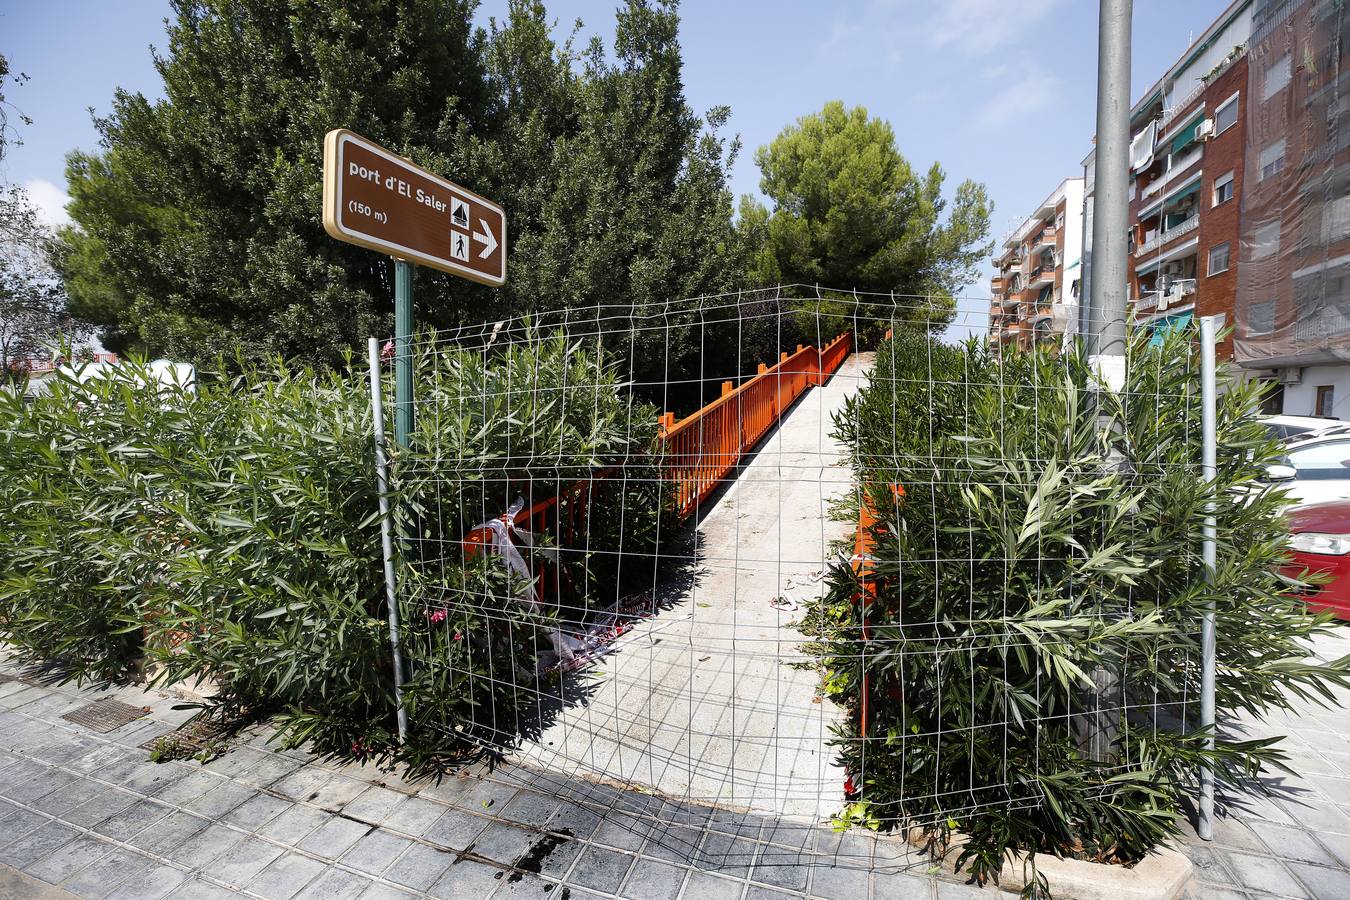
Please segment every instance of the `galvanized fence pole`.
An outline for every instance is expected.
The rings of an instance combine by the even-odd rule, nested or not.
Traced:
[[[1202,473],[1207,483],[1213,483],[1217,474],[1216,447],[1217,401],[1216,397],[1215,334],[1215,317],[1201,317],[1200,322],[1200,344],[1202,420]],[[1215,746],[1215,684],[1216,662],[1215,606],[1212,597],[1204,614],[1202,629],[1201,725],[1208,730],[1206,745],[1212,752]],[[1214,770],[1207,763],[1201,770],[1198,834],[1203,840],[1212,840],[1214,808]],[[1208,503],[1203,525],[1202,556],[1206,581],[1212,585],[1215,581],[1217,528],[1213,500]]]
[[[394,565],[392,529],[388,491],[386,444],[380,373],[379,345],[375,337],[370,337],[368,344],[368,355],[372,410],[374,425],[375,457],[379,508],[381,517],[381,531],[388,618],[395,690],[399,739],[406,742],[408,729],[407,714],[403,698],[403,666],[400,642],[399,616]]]

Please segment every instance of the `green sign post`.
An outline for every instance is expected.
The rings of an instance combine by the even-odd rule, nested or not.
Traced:
[[[412,337],[414,328],[413,299],[413,265],[426,265],[485,285],[502,286],[506,276],[506,216],[501,206],[431,172],[347,129],[336,129],[325,135],[323,226],[333,238],[392,255],[395,261],[395,442],[406,447],[414,425]]]

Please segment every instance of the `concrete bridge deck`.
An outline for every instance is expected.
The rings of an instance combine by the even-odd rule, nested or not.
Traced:
[[[830,520],[831,502],[850,491],[851,479],[843,448],[831,437],[831,417],[862,384],[873,354],[852,355],[826,385],[810,389],[743,465],[736,480],[713,500],[697,528],[697,569],[692,585],[660,614],[637,625],[593,668],[594,690],[586,702],[563,709],[541,735],[518,751],[520,761],[572,775],[643,787],[674,798],[801,819],[823,819],[839,808],[844,777],[827,742],[840,710],[817,695],[817,673],[791,665],[802,660],[801,634],[794,626],[807,599],[819,595],[833,544],[852,535],[851,523]]]

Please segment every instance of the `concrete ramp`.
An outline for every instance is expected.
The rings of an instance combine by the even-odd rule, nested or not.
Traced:
[[[843,448],[833,440],[831,417],[860,386],[871,363],[872,353],[851,355],[826,386],[811,388],[742,466],[738,479],[717,496],[698,526],[696,578],[669,608],[630,631],[585,677],[595,680],[588,701],[563,709],[542,735],[519,750],[520,761],[572,775],[643,787],[674,798],[801,819],[823,819],[839,809],[844,778],[827,743],[841,710],[818,697],[816,672],[792,665],[803,661],[801,635],[794,627],[808,599],[820,595],[833,544],[852,535],[853,524],[829,519],[831,502],[849,491],[852,483]]]

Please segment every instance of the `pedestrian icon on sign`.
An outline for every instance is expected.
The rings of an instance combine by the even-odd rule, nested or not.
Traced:
[[[451,218],[453,223],[461,227],[467,227],[469,223],[469,212],[467,203],[461,200],[451,197]]]
[[[469,239],[468,235],[457,232],[452,232],[451,241],[451,255],[454,259],[466,262],[469,260]]]

